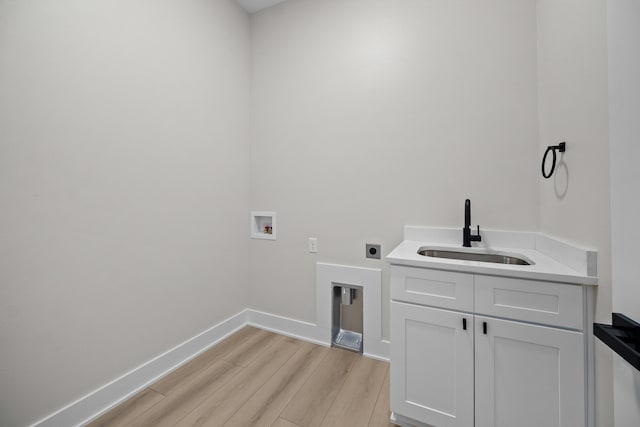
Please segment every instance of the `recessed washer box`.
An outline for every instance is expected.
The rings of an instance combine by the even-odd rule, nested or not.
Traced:
[[[258,211],[251,211],[250,228],[250,235],[252,239],[257,239],[276,240],[276,212]]]

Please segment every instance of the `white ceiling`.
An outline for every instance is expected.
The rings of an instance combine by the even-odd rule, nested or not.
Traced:
[[[258,11],[275,5],[286,0],[237,0],[238,3],[246,10],[250,13],[253,13]]]

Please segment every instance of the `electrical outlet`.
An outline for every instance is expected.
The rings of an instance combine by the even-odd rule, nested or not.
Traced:
[[[377,259],[381,259],[381,245],[379,244],[366,244],[366,258]]]
[[[317,253],[318,251],[318,239],[316,238],[309,238],[308,241],[308,251],[311,253]]]

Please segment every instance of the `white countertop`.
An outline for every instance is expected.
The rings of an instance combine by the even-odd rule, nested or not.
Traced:
[[[583,285],[597,285],[597,277],[588,275],[573,269],[560,261],[558,258],[562,258],[563,252],[559,252],[557,257],[553,257],[534,248],[519,248],[511,246],[503,247],[496,247],[462,248],[461,243],[453,244],[449,242],[416,240],[405,240],[384,258],[392,264],[453,271],[500,276]],[[445,250],[481,251],[502,252],[508,254],[519,255],[533,261],[534,265],[525,265],[502,264],[431,257],[419,255],[417,251],[426,246],[439,248]],[[405,233],[405,238],[412,237],[410,233]]]

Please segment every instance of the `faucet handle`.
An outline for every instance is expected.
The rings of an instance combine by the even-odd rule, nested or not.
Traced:
[[[481,238],[480,232],[479,225],[477,225],[477,234],[475,235],[470,236],[471,241],[477,242],[481,242],[482,240],[482,236]]]

